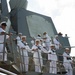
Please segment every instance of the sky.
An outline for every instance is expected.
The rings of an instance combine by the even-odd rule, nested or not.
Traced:
[[[65,34],[68,34],[68,37],[71,37],[69,38],[70,44],[71,46],[75,46],[75,34],[74,36],[75,29],[74,24],[75,26],[75,0],[28,0],[28,4],[27,9],[28,10],[42,14],[47,16],[51,17],[56,28],[57,32],[62,32],[64,37]],[[75,56],[75,48],[72,48],[71,52],[71,56]],[[8,1],[10,0],[6,0]]]

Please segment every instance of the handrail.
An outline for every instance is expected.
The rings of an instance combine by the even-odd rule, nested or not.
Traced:
[[[0,68],[0,72],[1,71],[7,74],[12,75],[18,75],[14,73],[9,71],[2,68]]]
[[[7,42],[6,40],[6,35],[10,35],[9,34],[4,34],[4,40],[0,40],[0,44],[3,44],[3,51],[1,52],[0,53],[2,60],[1,61],[5,62],[4,57],[5,59],[5,54],[9,55],[7,54],[9,54],[14,58],[13,62],[14,61],[13,63],[18,63],[16,61],[17,57],[15,56],[16,54],[13,49],[13,44],[13,41],[11,36],[12,36],[11,34],[9,39],[8,40]],[[8,49],[6,48],[5,49],[6,45],[6,42],[8,44],[8,48],[10,46],[9,50],[10,49],[12,49],[12,50],[9,51],[11,52],[4,51]],[[8,61],[8,60],[9,59],[5,60]],[[11,61],[10,58],[9,61]],[[1,34],[0,33],[0,35],[1,35]],[[2,54],[2,55],[1,56],[1,54]],[[6,57],[7,57],[8,56],[6,56]]]
[[[17,62],[17,60],[16,60],[16,64],[19,63],[19,66],[21,65],[22,66],[22,69],[20,68],[23,71],[24,70],[25,71],[25,65],[35,66],[32,63],[25,64],[25,62],[24,62],[24,57],[28,57],[28,58],[31,58],[32,61],[33,61],[33,57],[31,57],[29,55],[28,56],[24,56],[24,54],[23,54],[23,50],[22,50],[22,54],[21,54],[21,49],[19,47],[17,48],[19,50],[17,52],[18,53],[18,56],[17,57],[15,57],[14,53],[15,54],[15,52],[12,53],[14,55],[14,57],[16,59],[16,58],[19,58],[20,62]],[[43,61],[46,61],[46,63],[45,64],[43,64],[43,67],[45,67],[46,68],[46,64],[48,68],[49,68],[50,66],[47,64],[50,63],[51,61],[48,60],[48,59],[44,58],[43,57],[41,58],[39,57],[37,58],[37,57],[34,57],[34,58],[43,60]],[[59,63],[60,64],[63,63],[63,61],[59,61],[58,59],[57,64]],[[73,70],[75,68],[75,63],[72,63],[73,66]],[[75,58],[74,57],[71,57],[72,58],[73,62],[75,62]],[[36,66],[39,66],[40,65],[40,68],[42,68],[42,66],[40,64],[42,63],[39,63],[39,65],[36,65]],[[46,54],[48,58],[48,53],[41,53],[41,54]],[[32,51],[27,53],[31,53],[33,55],[33,52]],[[62,56],[63,55],[57,54],[57,56]],[[5,44],[5,41],[3,42],[3,44]],[[56,67],[53,67],[53,68],[56,68]],[[41,69],[41,72],[42,72],[42,69]],[[0,43],[1,45],[2,43]],[[4,45],[4,47],[6,46]],[[2,52],[0,52],[1,54]],[[66,61],[65,63],[67,63]],[[59,69],[59,67],[57,67]],[[9,54],[9,53],[6,53]],[[23,57],[23,60],[22,60]],[[28,60],[30,61],[29,59]],[[51,60],[54,61],[54,60]],[[40,60],[39,61],[40,62]],[[24,67],[24,69],[23,68]],[[12,40],[12,39],[11,39]],[[11,42],[11,41],[10,41]],[[12,44],[11,44],[12,45]],[[13,46],[12,46],[13,47]],[[64,46],[65,47],[65,46]],[[5,49],[5,48],[4,48]],[[12,48],[13,49],[13,48]],[[13,50],[12,50],[13,51]],[[3,52],[4,53],[4,52]],[[11,53],[10,53],[11,54]],[[38,55],[39,55],[39,54]],[[14,60],[15,61],[15,60]],[[22,61],[23,61],[23,62]],[[62,64],[63,65],[63,64]],[[24,66],[23,66],[24,65]],[[61,66],[60,66],[61,67]],[[29,67],[30,68],[30,67]],[[48,70],[49,70],[49,69]]]
[[[14,41],[13,41],[13,38],[11,34],[9,39],[6,41],[6,35],[8,35],[8,34],[4,34],[5,37],[4,37],[4,41],[3,42],[0,42],[0,44],[3,44],[3,51],[2,52],[0,52],[0,54],[2,54],[2,57],[1,58],[3,58],[1,61],[1,65],[0,66],[2,66],[2,64],[4,65],[11,65],[12,67],[15,66],[15,68],[14,69],[18,72],[19,72],[20,70],[19,70],[20,69],[19,66],[17,65],[18,62],[20,64],[17,60],[18,60],[18,56],[16,56],[17,48],[16,48],[16,50],[14,50],[14,43],[13,43]],[[10,57],[12,57],[13,60],[10,59],[8,59],[6,61],[4,59],[5,58],[5,53],[6,55],[10,55]],[[7,49],[5,48],[6,47],[6,42],[10,50],[10,52],[5,52],[5,49]],[[4,62],[3,64],[2,62]],[[10,62],[12,62],[11,64]],[[14,73],[13,75],[15,75]],[[9,64],[8,61],[9,61]],[[1,40],[1,41],[3,41]],[[17,47],[15,46],[15,47]],[[13,49],[11,50],[11,49]],[[21,72],[20,73],[21,74]],[[12,75],[10,74],[10,75]],[[0,34],[1,35],[1,34]],[[16,52],[15,52],[16,51]],[[4,63],[5,63],[5,64]],[[16,69],[15,68],[16,68]]]
[[[63,61],[58,61],[60,60],[56,61],[58,65],[60,65],[61,72],[63,72],[61,71],[65,69],[63,65]],[[44,69],[45,68],[47,64],[51,62],[51,61],[47,60],[49,59],[44,58],[40,58],[41,59],[44,61],[46,61],[46,64],[43,65]],[[26,64],[23,62],[21,63],[20,61],[21,65],[25,65],[23,66],[27,65],[34,66],[34,64],[30,63]],[[20,56],[25,57],[31,58],[31,59],[33,62],[33,57],[22,55]],[[52,67],[53,68],[58,68],[59,70],[59,66],[57,67]],[[63,55],[57,54],[57,56],[61,56]],[[41,53],[44,54],[48,55],[48,53]],[[47,68],[51,67],[50,66],[48,64]],[[38,64],[40,65],[36,65],[36,66],[40,66],[41,63]],[[36,57],[34,57],[34,58],[38,59],[40,59]],[[75,65],[75,63],[72,63],[72,65]],[[42,73],[42,65],[41,67],[41,71]],[[74,70],[75,66],[73,66],[73,68]],[[65,62],[65,63],[69,64],[66,62]],[[27,52],[30,53],[32,52]],[[75,57],[70,57],[73,58]],[[55,60],[51,60],[53,61]],[[20,50],[20,49],[19,48],[19,50]],[[23,51],[23,50],[22,49],[22,51]],[[66,57],[66,56],[65,55],[65,57]],[[72,58],[72,60],[73,60],[73,59]],[[63,66],[63,67],[62,68],[62,66]]]

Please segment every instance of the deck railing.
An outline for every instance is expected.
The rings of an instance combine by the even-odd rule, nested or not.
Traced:
[[[59,61],[49,60],[48,59],[48,53],[41,53],[42,57],[43,58],[40,58],[40,56],[37,58],[38,57],[33,57],[33,52],[31,51],[32,52],[28,52],[28,56],[25,56],[24,54],[25,48],[24,50],[19,48],[18,46],[18,50],[20,50],[18,52],[20,61],[20,65],[21,65],[20,67],[21,71],[26,72],[27,72],[25,67],[26,67],[27,64],[28,66],[28,73],[30,71],[37,72],[35,70],[35,66],[38,66],[40,69],[41,70],[39,72],[43,73],[47,72],[45,73],[49,73],[50,68],[56,68],[58,74],[65,74],[66,72],[65,68],[63,64],[63,56],[59,54],[57,54],[58,60]],[[71,57],[71,60],[74,62],[71,63],[72,67],[72,72],[75,68],[75,57]],[[57,62],[56,63],[57,66],[55,67],[50,66],[51,61]],[[39,62],[37,65],[35,65],[34,58],[36,59],[38,59]],[[26,59],[25,61],[25,57],[29,58],[28,59],[28,63],[25,63]],[[41,60],[42,60],[43,65],[41,64]],[[60,57],[62,60],[62,61],[59,59]],[[68,64],[70,63],[64,62]],[[44,59],[44,57],[45,57],[45,58]]]
[[[6,47],[5,49],[6,46],[6,34],[4,37],[4,42],[0,42],[0,44],[3,44],[3,52],[1,52],[0,53],[0,60],[2,58],[1,62],[2,61],[4,61],[5,54],[10,55],[8,54],[13,55],[12,58],[13,56],[13,61],[15,65],[17,65],[20,70],[20,72],[27,72],[31,71],[32,72],[37,72],[35,70],[35,66],[38,66],[40,70],[39,72],[44,73],[46,73],[47,72],[48,74],[51,67],[53,68],[56,68],[57,72],[58,73],[63,74],[61,73],[66,73],[65,66],[64,68],[63,62],[63,56],[59,54],[57,54],[58,60],[59,61],[49,60],[48,59],[48,53],[41,53],[42,58],[41,59],[38,52],[38,58],[37,57],[33,57],[33,53],[32,49],[29,53],[28,51],[30,50],[27,50],[28,56],[27,56],[24,54],[25,50],[26,49],[20,49],[16,44],[17,49],[15,54],[15,51],[13,47],[12,39],[10,36],[9,42],[7,42],[9,44],[10,44],[12,51],[13,52],[9,52],[9,53],[5,51]],[[73,61],[71,65],[72,65],[72,70],[75,70],[75,57],[71,57],[72,62]],[[55,67],[50,66],[51,61],[57,62],[56,63],[57,66]],[[39,63],[35,65],[34,58],[38,59],[39,62]],[[28,63],[25,63],[26,60],[24,59],[26,58]],[[26,66],[28,66],[28,70],[26,70]],[[62,60],[58,59],[61,58]],[[1,55],[3,53],[2,57]],[[42,61],[43,64],[41,64]],[[65,63],[69,64],[66,62],[65,62]]]

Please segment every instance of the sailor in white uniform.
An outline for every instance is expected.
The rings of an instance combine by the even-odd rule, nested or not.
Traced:
[[[42,34],[44,35],[43,39],[47,50],[49,50],[50,49],[51,39],[47,33],[45,32]]]
[[[41,72],[41,69],[43,65],[43,62],[41,52],[49,53],[41,46],[40,41],[41,40],[37,39],[35,40],[35,44],[36,45],[32,46],[33,56],[33,58],[35,66],[35,72]]]
[[[53,42],[55,44],[55,48],[58,49],[62,46],[61,45],[58,38],[58,35],[55,35],[55,39],[54,37]]]
[[[3,50],[4,46],[4,36],[6,39],[10,38],[9,37],[7,34],[6,37],[5,37],[6,31],[5,30],[7,25],[6,22],[2,22],[0,25],[1,25],[0,30],[0,61],[3,61],[3,58],[5,62],[6,60],[7,62],[7,51],[5,46],[5,50]],[[4,59],[3,57],[3,51],[4,52]]]
[[[21,39],[22,33],[18,33],[18,36],[16,37],[17,43],[18,45],[19,41],[21,41]]]
[[[40,40],[41,38],[41,34],[37,34],[39,35],[35,38],[38,39]]]
[[[70,49],[69,48],[65,48],[65,52],[63,54],[63,64],[65,68],[66,72],[67,71],[66,75],[73,75],[72,62],[70,55]]]
[[[31,49],[30,48],[28,45],[28,43],[26,41],[26,36],[22,36],[21,39],[22,37],[22,41],[19,41],[18,45],[20,49],[22,60],[23,68],[25,65],[25,69],[24,68],[23,71],[25,70],[26,72],[28,71],[29,59],[28,54],[28,50],[30,52]]]
[[[32,47],[35,43],[35,38],[33,36],[31,41]]]
[[[49,67],[49,73],[52,73],[57,74],[57,61],[58,61],[56,53],[55,46],[56,45],[52,44],[50,45],[51,49],[49,50],[48,59],[50,63],[50,67],[49,65],[50,69]]]

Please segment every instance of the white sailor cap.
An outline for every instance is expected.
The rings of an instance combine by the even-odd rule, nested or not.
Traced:
[[[0,27],[2,25],[7,26],[6,21],[4,21],[0,23]]]
[[[37,42],[37,41],[40,42],[40,41],[41,40],[37,39],[34,41]]]
[[[41,34],[39,34],[37,35],[41,37]]]
[[[21,36],[21,38],[26,38],[26,36]]]
[[[18,35],[22,35],[22,33],[18,33]]]
[[[56,46],[53,44],[49,45],[52,46]]]
[[[71,50],[69,48],[65,48],[65,50]]]

